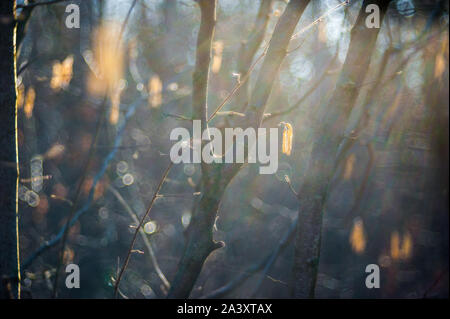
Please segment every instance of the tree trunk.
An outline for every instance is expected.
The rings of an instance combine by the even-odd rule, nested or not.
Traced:
[[[449,89],[449,78],[448,33],[444,32],[443,34],[429,44],[425,51],[424,56],[432,61],[426,70],[424,75],[425,81],[423,92],[425,97],[425,104],[431,114],[428,122],[429,138],[433,160],[431,164],[430,185],[425,191],[429,200],[429,207],[426,212],[426,214],[430,221],[430,230],[435,233],[439,234],[440,239],[438,244],[427,251],[427,253],[433,252],[433,256],[439,256],[432,261],[433,269],[438,269],[442,273],[448,272],[449,236],[449,216],[448,212],[449,202]],[[437,20],[443,16],[445,11],[443,6],[445,1],[440,1],[441,10],[437,17],[433,29],[438,29],[440,26]],[[424,297],[440,297],[440,294],[432,295],[437,292],[432,290],[424,292]],[[444,296],[448,294],[448,287],[445,293],[445,289],[439,293]],[[434,278],[430,276],[429,281],[433,282]]]
[[[210,180],[209,168],[202,162],[202,181],[204,190],[201,198],[196,210],[194,213],[187,232],[187,242],[174,279],[168,294],[168,298],[188,298],[191,291],[200,272],[204,262],[210,253],[217,247],[212,239],[212,229],[223,190],[216,192],[217,187],[205,187],[205,181]],[[201,22],[197,39],[196,62],[195,69],[193,75],[193,118],[201,120],[203,129],[207,128],[207,95],[210,63],[211,59],[211,52],[216,20],[216,0],[198,0],[201,12]]]
[[[172,282],[171,289],[168,294],[168,298],[188,298],[207,258],[214,250],[220,248],[224,245],[223,242],[215,242],[213,239],[213,229],[221,199],[226,187],[218,178],[211,179],[210,187],[205,187],[201,197],[192,215],[192,219],[186,232],[186,239],[187,241],[183,256],[178,266],[177,273]],[[219,167],[216,172],[220,171]]]
[[[16,125],[17,121],[16,98],[15,45],[15,23],[14,18],[15,0],[2,0],[0,4],[0,87],[0,117],[2,121],[2,128],[0,132],[0,175],[1,179],[0,188],[0,290],[0,298],[11,298],[20,297],[20,275],[18,241],[18,211],[17,202],[18,186],[17,137]]]
[[[193,216],[187,231],[187,243],[167,298],[188,298],[193,287],[208,256],[216,249],[222,247],[223,243],[213,241],[212,231],[222,197],[228,184],[240,169],[241,164],[225,165],[212,165],[202,164],[202,196],[194,211]],[[297,24],[309,0],[291,0],[287,6],[275,29],[252,96],[253,103],[249,109],[245,126],[259,127],[275,79],[285,55],[291,38]],[[203,129],[208,118],[206,101],[207,97],[207,87],[212,37],[214,32],[215,16],[215,1],[199,1],[202,17],[197,44],[196,66],[193,77],[194,88],[193,103],[194,118],[201,118]]]
[[[257,128],[261,125],[267,102],[273,88],[274,78],[276,78],[282,63],[287,53],[287,49],[295,29],[299,20],[310,1],[308,0],[291,0],[288,4],[283,14],[277,24],[273,33],[266,56],[262,65],[249,102],[247,115],[250,126]]]
[[[316,132],[316,140],[313,144],[309,167],[299,193],[300,206],[299,211],[299,219],[295,244],[295,252],[293,272],[294,279],[293,296],[297,298],[313,298],[319,261],[322,221],[322,214],[327,192],[328,185],[334,171],[335,158],[339,144],[342,140],[349,116],[354,106],[358,93],[358,88],[362,83],[368,70],[379,31],[379,28],[366,28],[366,19],[371,12],[366,13],[366,7],[371,4],[376,4],[380,9],[380,23],[382,21],[390,1],[386,0],[365,0],[363,4],[355,24],[352,29],[350,43],[345,62],[332,97],[330,101],[331,105],[322,119]]]

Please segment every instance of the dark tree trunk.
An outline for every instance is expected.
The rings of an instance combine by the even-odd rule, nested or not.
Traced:
[[[425,105],[429,110],[430,114],[428,122],[429,138],[432,157],[430,183],[432,186],[425,190],[430,201],[429,207],[426,212],[426,216],[430,221],[430,230],[441,235],[438,237],[441,238],[437,246],[427,250],[428,255],[432,251],[434,256],[439,256],[432,261],[433,268],[438,269],[442,273],[448,272],[449,240],[449,216],[448,212],[449,204],[449,103],[448,42],[448,34],[444,33],[436,39],[431,41],[430,45],[426,49],[424,55],[430,58],[431,62],[425,73],[425,83],[424,87]],[[440,295],[432,295],[436,292],[432,290],[424,292],[424,297],[435,297]],[[448,295],[448,288],[441,291],[434,289],[443,296]],[[438,72],[437,63],[440,58],[442,62],[442,70]],[[438,18],[444,15],[444,8],[441,7]],[[434,21],[433,29],[438,29],[438,22]],[[435,279],[431,277],[427,279],[432,283]],[[441,1],[441,6],[443,5],[445,1]]]
[[[18,223],[17,206],[18,168],[17,161],[16,124],[17,120],[16,113],[15,46],[15,29],[14,13],[15,5],[14,0],[2,0],[0,4],[0,98],[0,118],[2,122],[0,133],[0,145],[1,149],[0,156],[0,246],[0,298],[14,298],[20,296],[20,287],[17,279],[20,278],[18,262]]]
[[[208,165],[202,164],[202,197],[194,210],[192,219],[187,230],[187,243],[167,298],[188,298],[195,283],[207,258],[214,250],[223,246],[222,242],[214,242],[212,234],[213,228],[220,202],[228,184],[240,169],[241,164],[234,164],[230,166],[220,165]],[[274,31],[267,54],[258,76],[258,80],[252,95],[252,106],[247,110],[247,114],[245,126],[259,127],[275,80],[296,26],[309,1],[310,0],[290,0]],[[194,118],[201,118],[203,129],[207,121],[207,88],[212,39],[214,33],[215,15],[215,1],[199,1],[202,19],[199,32],[197,45],[196,66],[193,77],[193,108]]]
[[[211,184],[205,187],[201,198],[197,204],[193,213],[192,219],[186,232],[186,246],[181,260],[178,266],[177,273],[172,283],[171,289],[167,298],[188,298],[207,258],[213,251],[223,246],[223,242],[215,242],[213,239],[213,229],[222,196],[225,190],[225,185],[220,181],[220,177],[214,178],[210,177]],[[220,169],[214,171],[219,174]]]
[[[335,158],[339,144],[342,140],[349,116],[352,110],[359,92],[358,88],[366,76],[379,31],[379,28],[367,28],[365,23],[367,16],[371,13],[366,13],[366,7],[371,4],[377,4],[380,9],[380,23],[382,21],[390,1],[386,0],[371,1],[365,0],[363,4],[355,24],[352,29],[350,44],[344,65],[339,78],[328,109],[320,123],[320,128],[315,132],[316,140],[313,145],[309,166],[303,183],[299,193],[300,206],[299,211],[299,219],[295,244],[295,252],[293,273],[294,279],[293,296],[297,298],[313,298],[319,260],[323,209],[326,198],[328,185],[334,171]]]
[[[310,1],[308,0],[291,0],[288,4],[284,12],[276,26],[267,51],[267,54],[262,65],[250,99],[247,112],[249,125],[255,128],[259,127],[262,121],[268,99],[272,91],[274,80],[277,76],[283,61],[287,53],[287,49],[299,20]]]
[[[219,193],[224,193],[219,191],[215,194],[213,189],[204,187],[204,191],[196,210],[193,215],[193,219],[190,223],[187,234],[187,241],[184,253],[179,263],[176,275],[172,283],[171,288],[168,294],[168,298],[188,298],[191,291],[207,257],[216,247],[212,239],[212,228],[219,204],[220,200]],[[193,75],[193,119],[200,119],[204,128],[207,126],[207,95],[210,63],[211,59],[211,52],[216,20],[216,0],[198,0],[201,12],[201,22],[197,40],[196,63]],[[202,181],[208,181],[208,168],[202,163]]]

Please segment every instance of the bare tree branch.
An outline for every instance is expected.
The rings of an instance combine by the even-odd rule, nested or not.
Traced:
[[[260,6],[258,11],[257,16],[248,40],[242,42],[239,52],[237,71],[242,76],[247,75],[252,65],[252,61],[256,53],[260,47],[263,41],[270,17],[272,4],[273,0],[261,0]],[[244,81],[240,90],[236,96],[236,109],[239,111],[243,111],[248,103],[249,97],[249,81]]]
[[[337,59],[339,51],[339,44],[336,51],[336,52],[332,59],[329,63],[328,67],[324,70],[322,74],[313,85],[309,88],[305,94],[301,97],[292,105],[284,110],[279,111],[277,112],[273,112],[264,117],[263,121],[264,121],[277,117],[288,114],[296,109],[306,101],[309,96],[316,91],[317,87],[318,88],[325,78],[329,73],[330,70],[335,63]]]
[[[127,267],[137,238],[137,235],[141,229],[142,226],[150,212],[166,179],[173,165],[171,160],[163,174],[156,189],[148,207],[145,213],[140,220],[138,225],[134,234],[123,265],[120,270],[117,278],[115,282],[114,293],[115,298],[117,298],[118,291],[121,280],[125,271]]]
[[[193,119],[201,119],[203,127],[206,127],[207,121],[207,96],[208,88],[209,70],[211,58],[211,53],[216,21],[216,0],[209,1],[207,0],[199,0],[198,2],[201,13],[201,22],[197,40],[196,61],[193,77]]]
[[[240,79],[233,88],[230,92],[219,105],[211,115],[208,120],[209,123],[225,105],[242,86],[245,82],[246,83],[255,67],[263,58],[266,54],[268,46],[266,46],[266,47],[262,53],[258,57],[250,67],[245,75],[240,78]]]
[[[275,28],[273,35],[270,41],[266,56],[262,65],[246,112],[249,116],[249,125],[256,128],[259,127],[263,119],[267,101],[272,91],[275,75],[278,74],[281,64],[287,53],[287,49],[297,24],[309,1],[294,0],[289,2],[284,12]]]
[[[159,265],[151,243],[148,238],[146,234],[142,228],[140,228],[139,233],[143,241],[148,253],[149,258],[158,276],[161,280],[163,284],[166,289],[170,289],[170,283],[166,278]],[[132,219],[135,224],[139,224],[139,220],[137,215],[134,211],[128,204],[119,192],[112,185],[108,185],[108,188],[121,204]]]
[[[211,52],[216,20],[216,0],[198,0],[201,14],[201,22],[197,41],[195,70],[193,76],[193,119],[201,119],[203,128],[207,128],[208,123],[207,96],[209,72],[211,57]],[[203,262],[197,263],[190,261],[192,255],[199,255],[204,258],[213,250],[219,247],[212,240],[212,234],[208,234],[208,230],[204,230],[201,236],[191,244],[195,246],[191,249],[189,241],[183,255],[179,263],[178,270],[172,282],[171,288],[168,294],[168,298],[173,298],[188,297],[190,292],[201,269]],[[202,162],[202,184],[207,184],[211,176],[212,167]],[[198,217],[194,215],[189,226],[191,229]],[[208,204],[213,209],[214,204],[208,199],[204,205]],[[203,194],[200,202],[204,202],[205,195]]]

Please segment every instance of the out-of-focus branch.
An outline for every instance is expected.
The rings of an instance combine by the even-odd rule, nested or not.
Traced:
[[[339,41],[336,46],[335,54],[332,58],[327,67],[322,74],[317,80],[304,95],[291,106],[284,110],[276,112],[272,112],[263,118],[263,121],[280,116],[288,114],[299,107],[320,85],[327,75],[329,75],[330,71],[337,60],[339,54],[341,41]],[[319,23],[333,12],[347,4],[348,2],[344,1],[327,11],[305,28],[303,28],[301,32],[305,32],[306,30]],[[342,23],[341,30],[344,30],[344,25],[348,12],[345,8],[344,14],[344,18]],[[302,43],[287,53],[290,54],[301,47]],[[295,36],[298,36],[302,33],[298,32]],[[341,31],[341,36],[342,38],[343,31]]]
[[[392,74],[384,78],[391,55],[398,51],[393,47],[393,43],[391,41],[388,48],[384,52],[380,62],[380,67],[374,81],[368,82],[373,84],[367,94],[363,103],[364,109],[355,129],[351,132],[351,137],[347,137],[341,144],[338,150],[335,163],[335,169],[337,169],[344,159],[347,153],[358,139],[364,129],[366,129],[370,119],[370,106],[374,97],[376,92],[382,87],[389,83],[398,76],[412,58],[422,50],[427,44],[432,39],[440,34],[442,30],[440,30],[428,36],[424,36],[429,28],[425,27],[418,39],[405,46],[413,50],[412,52],[402,59]],[[371,169],[371,163],[369,158],[368,168],[366,166],[365,177]],[[352,208],[349,216],[353,216],[356,209]],[[369,145],[367,145],[369,157],[371,156],[370,152]],[[366,187],[363,182],[362,186]]]
[[[348,213],[345,218],[346,223],[348,223],[353,220],[353,219],[357,214],[361,205],[364,195],[369,184],[370,177],[371,175],[372,169],[375,163],[375,152],[372,143],[369,143],[366,145],[368,157],[368,161],[366,166],[364,172],[363,178],[357,192],[353,205]]]
[[[240,91],[239,89],[246,83],[249,77],[257,63],[267,54],[267,50],[270,44],[269,42],[265,47],[262,52],[255,60],[246,73],[240,73],[240,79],[231,91],[223,101],[219,105],[210,117],[208,121],[212,120],[215,116],[224,106],[231,98],[235,94]],[[338,9],[344,6],[349,3],[347,1],[343,1],[336,6],[332,8],[315,20],[310,24],[302,29],[302,30],[291,36],[291,40],[292,39],[299,36],[308,30],[322,21],[328,16]],[[301,47],[301,45],[299,45],[293,49],[289,51],[286,50],[286,54],[289,54],[295,51]],[[248,96],[243,103],[245,108],[248,101]],[[263,118],[272,116],[271,114],[267,114],[267,117],[264,113]],[[244,93],[246,97],[249,93]],[[299,101],[301,105],[303,101]],[[246,74],[243,77],[242,74]],[[293,107],[294,110],[297,107]],[[275,118],[278,115],[274,115]],[[314,91],[312,89],[311,93]]]
[[[264,258],[259,262],[255,264],[250,266],[240,274],[225,285],[221,287],[214,290],[206,295],[199,298],[204,299],[212,299],[224,297],[226,295],[235,290],[244,284],[246,280],[259,271],[264,270],[261,276],[264,278],[271,267],[278,257],[285,249],[291,242],[294,237],[294,235],[297,223],[297,218],[290,226],[288,230],[281,239],[277,245],[272,252],[271,252]]]
[[[179,120],[188,121],[192,121],[193,119],[193,118],[182,115],[170,113],[163,113],[163,115],[167,117],[171,117],[176,119]]]
[[[336,61],[338,56],[339,50],[339,46],[338,44],[336,52],[331,61],[330,61],[328,66],[317,80],[307,91],[303,96],[298,99],[295,103],[286,109],[277,112],[273,112],[264,117],[263,121],[264,121],[284,115],[288,114],[299,107],[299,106],[303,104],[311,94],[315,92],[315,91],[320,85],[326,76],[329,75],[329,72]]]
[[[356,128],[352,132],[351,137],[345,138],[339,147],[334,166],[335,171],[343,161],[347,153],[353,146],[358,139],[364,129],[366,129],[369,123],[370,117],[370,106],[372,105],[371,101],[372,101],[377,91],[381,84],[381,80],[383,77],[388,65],[390,56],[393,52],[392,42],[390,45],[384,52],[380,62],[380,67],[375,77],[374,84],[370,89],[366,96],[363,104],[364,108],[361,115],[359,119]]]
[[[16,20],[17,27],[16,34],[16,45],[19,47],[22,42],[25,36],[25,30],[32,13],[34,6],[28,6],[22,8],[21,12],[17,15]],[[33,4],[35,0],[31,0],[29,5]],[[20,8],[19,4],[16,8]]]
[[[122,141],[124,131],[129,118],[134,114],[136,109],[148,98],[146,97],[140,97],[137,101],[130,106],[124,117],[123,123],[119,125],[116,137],[114,142],[114,146],[105,158],[100,169],[94,177],[92,185],[89,191],[88,198],[85,204],[73,214],[73,218],[69,219],[68,223],[63,226],[60,230],[51,240],[47,241],[28,257],[28,259],[21,265],[23,270],[24,269],[28,268],[35,259],[50,248],[56,245],[61,239],[66,229],[74,225],[77,220],[89,209],[93,200],[95,188],[105,173],[111,161],[114,157]]]
[[[51,0],[47,1],[37,2],[32,2],[27,4],[17,5],[17,8],[21,8],[26,9],[33,8],[39,6],[56,4],[59,3],[68,1],[70,0]]]
[[[78,202],[81,194],[81,190],[88,172],[92,158],[95,152],[100,133],[100,130],[103,124],[105,117],[108,95],[106,90],[100,109],[100,113],[97,122],[93,140],[89,148],[87,159],[84,165],[80,181],[77,187],[74,203],[69,214],[68,218],[63,230],[61,244],[61,248],[59,252],[59,256],[58,263],[56,267],[54,282],[53,298],[57,297],[58,282],[60,269],[63,262],[63,259],[70,221],[76,212]],[[137,0],[134,0],[129,9],[125,19],[121,26],[120,33],[117,39],[117,43],[115,50],[119,50],[125,28],[128,22],[129,17],[135,5]],[[134,114],[135,107],[132,112],[126,114]],[[118,149],[113,149],[115,153]],[[122,129],[125,130],[125,124]]]
[[[233,117],[231,116],[245,117],[245,114],[243,113],[238,112],[234,111],[220,111],[214,113],[214,117],[219,116],[226,116]],[[182,115],[170,113],[163,113],[163,115],[167,117],[171,117],[178,120],[187,121],[193,121],[193,118]]]
[[[107,99],[106,94],[101,103],[100,109],[100,113],[97,120],[96,127],[94,133],[94,137],[90,145],[88,153],[87,158],[82,169],[81,178],[76,189],[75,194],[75,198],[72,205],[65,225],[62,230],[61,239],[61,247],[59,251],[58,263],[57,263],[54,282],[53,291],[53,298],[57,298],[57,290],[59,275],[59,271],[63,261],[64,252],[67,240],[68,230],[70,228],[69,224],[76,213],[77,205],[81,197],[81,192],[83,184],[84,185],[93,156],[95,152],[95,146],[98,141],[100,130],[102,126],[104,121],[104,117],[107,104]]]
[[[237,70],[240,75],[247,75],[255,55],[258,50],[259,49],[264,38],[267,27],[270,17],[271,8],[273,0],[261,0],[259,10],[248,40],[242,42],[239,52]],[[249,96],[249,81],[244,81],[240,90],[236,96],[237,110],[239,111],[243,111],[248,102]]]
[[[416,55],[421,52],[421,51],[429,42],[429,41],[438,36],[446,29],[442,29],[437,31],[433,33],[426,37],[420,37],[411,47],[407,47],[413,49],[411,50],[414,50],[405,57],[403,59],[398,65],[395,70],[382,81],[381,85],[385,85],[398,76],[403,70],[411,59]]]
[[[293,296],[297,298],[313,298],[315,289],[320,252],[323,210],[326,199],[329,182],[334,171],[334,161],[351,112],[355,104],[359,91],[355,88],[358,84],[363,82],[370,64],[371,56],[375,46],[379,31],[377,28],[368,28],[364,25],[368,15],[366,11],[367,6],[374,4],[378,5],[380,9],[380,21],[382,21],[388,8],[389,0],[364,0],[356,22],[352,29],[350,43],[345,62],[331,99],[333,105],[328,108],[315,133],[317,140],[313,143],[310,163],[299,193],[301,204],[299,211],[299,219],[295,244],[295,253],[293,270],[295,283],[293,289]]]
[[[289,187],[293,195],[297,198],[298,198],[298,194],[294,188],[292,184],[292,182],[289,176],[287,175],[285,175],[284,178],[285,181]]]

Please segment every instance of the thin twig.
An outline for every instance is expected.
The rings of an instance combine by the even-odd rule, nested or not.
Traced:
[[[137,0],[134,0],[131,5],[123,22],[119,33],[118,38],[116,50],[118,50],[121,43],[122,38],[126,27],[128,23],[131,13],[137,2]]]
[[[151,243],[142,228],[139,231],[139,232],[146,248],[151,262],[159,278],[160,278],[166,289],[170,289],[170,284],[158,264],[155,253],[151,244]],[[122,205],[126,211],[133,220],[134,224],[139,224],[139,220],[135,212],[128,204],[122,196],[119,191],[116,190],[112,185],[108,184],[107,188],[117,199]]]
[[[295,198],[298,198],[299,195],[295,190],[293,186],[289,176],[287,175],[285,175],[284,178],[285,181],[288,185],[291,191],[295,196]]]
[[[296,109],[314,92],[319,87],[323,80],[329,73],[329,71],[334,64],[337,59],[339,51],[339,46],[338,44],[336,52],[334,56],[327,67],[322,74],[313,85],[309,88],[307,92],[292,105],[284,110],[279,111],[277,112],[273,112],[267,115],[263,120],[264,121],[283,115],[285,115]]]
[[[271,0],[261,0],[258,12],[250,34],[247,40],[242,42],[238,52],[237,71],[238,71],[237,80],[240,81],[240,76],[247,73],[258,50],[263,42],[270,19],[270,14],[273,1]],[[237,111],[244,112],[248,104],[249,96],[249,83],[245,82],[236,97]]]
[[[428,298],[429,293],[435,288],[442,279],[447,272],[448,274],[448,270],[443,270],[435,280],[430,287],[428,287],[426,291],[424,293],[422,297],[423,299]]]
[[[29,178],[21,178],[20,181],[22,183],[30,183],[35,181],[39,181],[48,180],[52,178],[54,176],[50,175],[44,175],[42,176],[37,176]]]
[[[168,117],[172,117],[178,120],[182,120],[191,121],[193,120],[193,118],[181,115],[170,113],[161,113],[165,116]]]
[[[239,89],[248,79],[255,67],[262,59],[266,54],[269,46],[269,42],[265,47],[262,53],[258,56],[245,75],[239,80],[228,95],[224,99],[210,116],[207,122],[209,123],[233,96]],[[329,10],[324,14],[317,19],[315,21],[292,36],[291,39],[296,37],[306,31],[313,26],[319,22],[324,18],[339,8],[348,3],[348,1],[344,1],[335,7]],[[181,115],[176,115],[177,118],[185,120],[191,120]],[[290,54],[301,46],[299,46],[294,49],[289,51]]]
[[[17,76],[21,75],[25,70],[26,69],[31,65],[37,61],[38,61],[39,57],[35,57],[35,58],[28,60],[20,66],[19,70],[17,72]]]
[[[164,172],[162,178],[161,178],[152,198],[146,212],[142,217],[137,227],[132,240],[129,247],[126,258],[116,280],[114,290],[114,295],[117,299],[118,290],[120,282],[127,267],[129,262],[134,245],[136,241],[137,235],[143,224],[150,212],[156,199],[157,199],[159,191],[160,191],[173,165],[172,160]]]
[[[293,35],[292,35],[291,39],[293,39],[299,36],[304,33],[311,28],[322,21],[332,13],[338,9],[344,6],[349,4],[350,1],[348,0],[344,0],[346,1],[343,1],[334,7],[330,9],[316,19],[311,23],[300,30]],[[294,50],[290,51],[291,52]]]
[[[195,192],[193,193],[189,193],[171,194],[158,194],[157,197],[160,198],[192,198],[192,196],[200,196],[201,194],[201,192]]]
[[[269,46],[267,45],[264,49],[263,51],[254,62],[251,66],[246,74],[242,77],[239,80],[231,91],[219,105],[213,113],[212,113],[207,122],[210,122],[237,91],[244,83],[246,81],[247,81],[250,75],[259,61],[263,60],[262,59],[266,54]]]
[[[216,116],[232,116],[245,117],[245,114],[240,112],[232,111],[221,111],[216,113]]]

